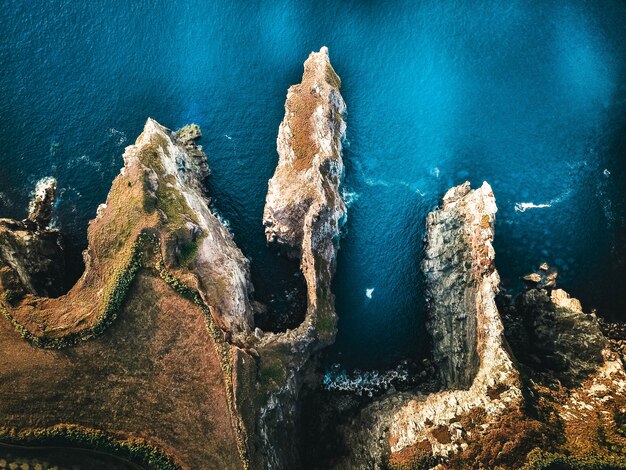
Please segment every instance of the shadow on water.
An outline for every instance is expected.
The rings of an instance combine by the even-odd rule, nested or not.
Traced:
[[[278,253],[274,253],[272,249],[267,248],[267,260],[254,260],[251,264],[251,277],[255,290],[254,299],[263,304],[266,310],[258,315],[255,320],[256,326],[265,331],[279,332],[295,328],[301,324],[305,317],[307,306],[307,298],[306,283],[299,266],[299,261],[290,259]]]

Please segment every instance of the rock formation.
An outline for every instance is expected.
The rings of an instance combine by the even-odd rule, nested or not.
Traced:
[[[14,302],[28,294],[54,297],[60,295],[65,289],[64,281],[65,263],[61,233],[56,229],[49,227],[55,196],[56,180],[52,178],[44,178],[37,183],[27,218],[22,221],[7,219],[0,219],[0,281],[4,288],[3,292],[5,299]]]
[[[278,139],[279,165],[269,185],[264,221],[268,240],[299,261],[306,283],[308,304],[305,319],[298,328],[281,333],[266,333],[254,328],[254,307],[248,262],[213,212],[203,186],[209,171],[205,154],[196,142],[202,133],[194,124],[173,133],[150,118],[135,144],[125,148],[123,169],[113,182],[110,193],[89,225],[84,274],[66,294],[52,299],[36,267],[44,253],[46,239],[58,240],[58,231],[49,229],[55,182],[47,179],[38,186],[27,221],[0,220],[0,287],[4,294],[0,306],[9,322],[0,323],[0,387],[23,391],[0,404],[0,440],[21,443],[61,440],[73,444],[115,450],[145,464],[159,464],[163,468],[278,468],[291,466],[298,459],[288,438],[295,432],[298,386],[312,353],[335,340],[336,318],[330,284],[335,269],[340,225],[345,218],[345,206],[338,189],[342,174],[341,141],[346,127],[341,116],[345,106],[339,92],[340,81],[331,66],[326,47],[306,60],[302,84],[290,87]],[[59,273],[40,265],[50,286],[58,281]]]
[[[267,405],[261,409],[261,433],[265,439],[264,447],[268,448],[271,442],[286,447],[276,452],[268,452],[269,464],[276,466],[287,465],[297,457],[288,439],[294,424],[296,399],[302,369],[313,352],[333,342],[336,332],[336,316],[330,282],[335,271],[340,226],[345,217],[346,208],[338,188],[344,170],[341,154],[345,125],[342,115],[346,107],[339,91],[340,81],[330,63],[327,47],[322,47],[320,51],[311,53],[304,65],[304,72],[301,83],[289,89],[285,106],[285,116],[280,126],[277,142],[279,161],[275,174],[270,181],[264,214],[265,233],[269,243],[276,245],[289,256],[298,259],[307,287],[307,309],[303,323],[295,329],[282,333],[265,334],[259,342],[261,376],[273,370],[273,377],[269,380]]]
[[[496,208],[494,196],[488,183],[472,191],[468,182],[447,192],[440,209],[430,213],[427,219],[426,250],[422,267],[425,273],[429,310],[428,328],[432,337],[434,359],[442,382],[446,390],[426,396],[408,393],[394,395],[371,405],[354,425],[358,445],[350,463],[362,462],[367,466],[381,466],[385,462],[420,461],[422,466],[430,459],[452,455],[467,447],[467,437],[462,424],[463,417],[481,414],[486,425],[494,421],[509,409],[519,406],[522,399],[518,374],[507,350],[501,321],[495,303],[495,296],[499,288],[499,277],[493,264],[494,252],[492,245]]]
[[[429,317],[427,326],[432,338],[434,359],[443,390],[427,395],[418,392],[393,392],[369,405],[342,431],[348,455],[339,467],[364,466],[370,468],[432,468],[440,464],[449,469],[486,468],[626,468],[626,460],[622,456],[626,448],[623,428],[626,406],[626,375],[622,362],[601,332],[595,315],[583,313],[580,302],[556,287],[556,271],[543,264],[538,273],[524,277],[529,287],[512,302],[510,297],[495,297],[499,290],[499,278],[494,266],[493,231],[496,208],[493,194],[487,182],[474,191],[466,183],[447,192],[441,208],[428,215],[425,256],[422,265],[425,274]],[[505,337],[510,340],[514,356]]]
[[[537,288],[531,288],[516,297],[514,306],[504,306],[503,310],[507,313],[507,335],[517,358],[534,369],[552,374],[554,378],[567,385],[571,385],[597,370],[603,361],[602,351],[608,347],[608,341],[602,333],[596,316],[584,313],[578,300],[570,297],[566,292],[560,289],[545,290],[540,283]]]
[[[241,385],[233,369],[237,361],[254,361],[241,347],[253,325],[248,262],[233,242],[232,236],[211,211],[202,185],[209,171],[204,153],[194,142],[200,134],[198,126],[188,126],[175,134],[149,118],[141,135],[124,153],[124,167],[113,183],[106,202],[99,207],[96,218],[89,224],[84,274],[65,296],[47,298],[29,261],[44,256],[42,241],[59,236],[56,230],[45,228],[50,219],[54,180],[46,180],[38,185],[27,221],[2,221],[2,289],[5,294],[0,301],[3,313],[11,321],[0,324],[0,383],[13,392],[0,405],[2,439],[19,442],[51,438],[105,448],[116,448],[142,462],[190,468],[245,468],[248,464],[247,432],[237,405]],[[12,328],[37,347],[32,349]],[[7,296],[16,289],[21,294]],[[22,241],[16,246],[11,237]]]
[[[346,208],[339,189],[343,171],[341,151],[345,128],[340,83],[324,47],[307,58],[301,83],[289,89],[277,142],[279,161],[268,188],[263,224],[268,243],[299,262],[306,285],[307,309],[301,325],[283,332],[263,332],[253,324],[256,309],[247,261],[227,229],[213,213],[203,183],[209,172],[206,156],[196,141],[202,134],[194,124],[172,132],[149,118],[141,135],[124,153],[124,166],[89,226],[84,275],[68,290],[61,287],[64,269],[61,234],[51,224],[56,182],[50,178],[39,181],[26,220],[0,219],[0,310],[8,320],[0,323],[0,441],[18,444],[65,444],[114,452],[150,468],[299,468],[297,444],[300,394],[303,382],[312,383],[315,353],[335,340],[337,319],[331,285]],[[584,313],[580,303],[556,287],[557,273],[544,263],[537,272],[524,278],[528,288],[515,299],[499,294],[499,277],[494,264],[495,197],[487,182],[473,191],[467,182],[446,192],[441,207],[428,215],[423,269],[436,380],[424,380],[431,389],[391,390],[354,414],[345,407],[348,425],[339,424],[336,434],[347,452],[332,461],[339,468],[546,468],[626,468],[626,375],[622,361],[626,327],[606,324],[607,340],[595,315]]]
[[[132,279],[139,251],[138,242],[140,234],[158,233],[165,262],[170,268],[179,270],[182,277],[199,290],[203,298],[213,309],[214,317],[220,326],[234,334],[250,332],[252,322],[251,291],[247,260],[233,242],[231,234],[210,211],[201,185],[209,171],[204,154],[188,139],[180,139],[150,118],[136,144],[127,148],[124,157],[125,166],[114,182],[106,203],[98,207],[97,216],[90,224],[88,231],[88,247],[84,255],[85,273],[66,295],[53,299],[37,296],[34,288],[22,299],[6,307],[10,317],[32,340],[45,345],[73,338],[90,337],[109,320],[116,303],[120,302]],[[50,217],[40,202],[50,198],[40,187],[27,222],[39,234],[52,235],[54,231],[42,231],[41,227]],[[28,275],[23,274],[24,284],[29,285]],[[189,153],[188,146],[196,150]]]

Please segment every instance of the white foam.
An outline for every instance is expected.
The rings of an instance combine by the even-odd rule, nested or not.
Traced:
[[[108,131],[109,136],[117,139],[117,145],[120,146],[124,144],[127,140],[125,133],[114,128],[110,128]]]
[[[548,208],[553,206],[550,204],[535,204],[531,202],[524,202],[522,203],[516,203],[515,206],[515,211],[522,212],[524,212],[529,209]]]
[[[349,372],[343,368],[340,364],[334,364],[324,373],[323,385],[326,391],[332,391],[353,392],[360,396],[365,395],[372,397],[376,393],[386,390],[392,385],[396,385],[408,382],[411,378],[408,369],[405,364],[400,364],[393,369],[384,371],[371,370],[367,371],[356,370]]]
[[[360,198],[360,194],[344,189],[342,189],[342,196],[347,207],[349,207]]]
[[[568,189],[562,194],[546,203],[534,204],[536,203],[529,202],[515,203],[515,211],[524,212],[529,209],[551,208],[555,204],[559,203],[563,201],[569,197],[571,193],[571,189]]]
[[[365,294],[367,298],[371,299],[374,291],[376,289],[372,288],[367,288],[365,292],[366,292]]]
[[[221,224],[221,225],[225,227],[229,233],[233,234],[230,221],[220,213],[214,208],[212,208],[211,212],[218,220]]]
[[[607,177],[611,175],[611,173],[608,169],[604,169],[603,173],[605,177],[606,176]]]

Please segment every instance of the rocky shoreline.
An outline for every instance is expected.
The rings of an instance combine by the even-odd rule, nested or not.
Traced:
[[[298,327],[279,332],[261,331],[254,318],[268,308],[255,301],[248,261],[214,212],[203,183],[210,173],[206,155],[197,142],[202,132],[194,124],[173,132],[149,118],[136,143],[126,148],[123,167],[89,227],[84,274],[71,289],[59,284],[65,269],[61,232],[50,227],[56,182],[49,178],[39,181],[26,220],[0,219],[0,306],[6,319],[0,325],[0,439],[15,444],[63,443],[118,453],[149,468],[626,468],[626,373],[623,365],[626,331],[622,325],[602,323],[557,286],[557,271],[545,265],[524,278],[528,288],[514,298],[502,292],[493,247],[496,201],[489,183],[472,190],[468,182],[450,189],[427,218],[424,260],[419,260],[425,277],[432,359],[421,368],[432,373],[398,391],[392,387],[376,396],[355,399],[336,391],[350,389],[349,377],[332,392],[320,392],[323,382],[316,368],[319,352],[334,341],[338,322],[331,287],[346,209],[339,186],[343,175],[342,144],[346,129],[341,84],[324,47],[307,58],[301,83],[289,88],[277,140],[278,165],[269,185],[262,223],[268,244],[298,262],[306,288],[306,313]],[[335,455],[315,456],[305,442],[323,431]]]
[[[499,280],[494,263],[495,254],[491,245],[496,208],[494,197],[488,183],[473,191],[466,183],[447,191],[441,208],[429,214],[427,221],[426,252],[422,265],[426,278],[429,307],[428,329],[433,341],[433,356],[442,388],[436,393],[411,392],[389,393],[368,405],[341,429],[346,456],[336,467],[351,468],[361,465],[371,468],[621,468],[626,464],[622,454],[624,442],[621,417],[625,404],[623,363],[602,333],[596,315],[583,313],[580,303],[556,287],[557,272],[544,263],[537,272],[525,277],[528,289],[514,298],[500,293]],[[611,325],[611,331],[621,331],[617,325]],[[618,349],[622,343],[610,341]]]

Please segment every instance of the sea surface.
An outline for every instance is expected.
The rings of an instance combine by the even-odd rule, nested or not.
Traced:
[[[349,370],[389,369],[404,358],[420,358],[425,351],[423,280],[420,273],[425,219],[449,187],[469,180],[475,188],[485,180],[492,185],[497,199],[496,262],[505,288],[519,289],[519,277],[546,261],[558,268],[560,285],[605,316],[626,318],[626,4],[615,1],[465,1],[283,0],[261,1],[47,1],[3,0],[0,16],[0,216],[23,218],[34,182],[46,175],[56,176],[61,190],[54,222],[63,230],[75,261],[74,278],[80,274],[80,253],[86,243],[86,228],[122,165],[122,152],[140,133],[148,115],[174,129],[191,122],[200,124],[212,174],[209,183],[215,209],[227,220],[239,246],[250,259],[258,297],[281,311],[293,295],[293,267],[267,250],[261,221],[267,183],[277,163],[276,138],[288,86],[299,82],[308,53],[326,45],[343,85],[342,92],[348,107],[344,194],[350,206],[334,284],[340,321],[337,342],[325,359]]]

